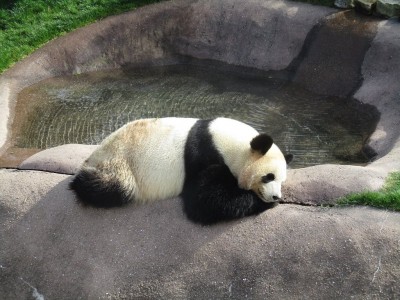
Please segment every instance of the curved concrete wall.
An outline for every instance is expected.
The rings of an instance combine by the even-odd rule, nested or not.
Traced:
[[[400,117],[398,80],[400,73],[400,42],[399,37],[400,23],[392,21],[379,21],[354,15],[329,8],[313,6],[295,2],[255,0],[247,1],[168,1],[131,12],[112,17],[77,30],[65,36],[52,41],[0,76],[0,144],[5,152],[7,131],[11,127],[16,96],[21,89],[49,77],[130,66],[179,63],[191,58],[217,60],[232,64],[274,72],[284,72],[296,82],[310,89],[323,94],[341,96],[353,95],[362,102],[375,105],[381,113],[381,120],[369,144],[376,150],[380,159],[366,167],[342,166],[319,166],[291,171],[286,191],[290,200],[308,202],[323,202],[351,191],[380,188],[388,172],[400,169],[400,164],[394,159],[399,153],[399,139],[398,124]],[[336,182],[331,181],[333,173],[336,177]],[[310,178],[304,183],[304,177]]]

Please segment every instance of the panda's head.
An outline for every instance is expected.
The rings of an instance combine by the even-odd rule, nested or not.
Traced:
[[[239,183],[240,187],[249,190],[253,190],[264,202],[279,202],[282,196],[281,189],[281,185],[286,179],[287,164],[289,164],[293,158],[292,154],[284,155],[273,142],[272,138],[265,134],[260,134],[251,140],[250,147],[251,147],[250,151],[251,153],[250,158],[239,176]]]

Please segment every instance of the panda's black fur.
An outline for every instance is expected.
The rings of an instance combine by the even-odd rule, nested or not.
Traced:
[[[212,137],[209,131],[209,125],[212,120],[198,120],[190,130],[186,142],[184,154],[185,176],[185,183],[194,179],[195,179],[199,172],[205,169],[209,166],[215,164],[225,164],[223,158],[219,152],[216,148],[213,142]]]
[[[181,196],[183,200],[184,210],[188,218],[195,222],[206,224],[210,224],[225,220],[230,220],[260,213],[269,208],[273,207],[273,204],[264,202],[252,191],[245,190],[238,187],[237,180],[226,165],[223,158],[214,145],[209,129],[209,123],[213,120],[198,120],[190,130],[185,147],[185,182]],[[272,139],[267,141],[267,144],[272,144]]]
[[[252,191],[242,189],[238,187],[237,180],[226,165],[222,164],[218,164],[207,167],[191,180],[186,182],[182,195],[184,211],[189,219],[195,222],[205,225],[216,223],[220,221],[226,221],[257,214],[275,206],[275,203],[267,203],[263,201]]]
[[[106,186],[99,183],[99,176],[94,172],[90,172],[87,170],[81,170],[74,178],[69,184],[69,188],[73,190],[76,194],[81,203],[85,205],[89,205],[101,208],[109,208],[119,206],[126,204],[132,200],[124,194],[124,190],[121,186],[119,182],[115,181],[112,183],[110,183]]]

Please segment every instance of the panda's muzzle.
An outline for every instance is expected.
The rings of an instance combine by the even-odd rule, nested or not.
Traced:
[[[282,199],[280,197],[276,196],[277,195],[272,196],[272,200],[270,197],[269,199],[265,198],[262,192],[261,193],[261,189],[258,189],[258,193],[257,193],[258,195],[264,202],[269,203],[280,202]]]

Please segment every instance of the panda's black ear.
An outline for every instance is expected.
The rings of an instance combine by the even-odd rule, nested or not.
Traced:
[[[285,157],[286,163],[288,164],[292,161],[294,157],[293,154],[286,154]]]
[[[252,139],[252,140],[250,143],[250,145],[253,150],[258,151],[263,155],[270,149],[273,143],[273,139],[269,136],[266,134],[259,134],[259,135]]]

